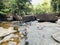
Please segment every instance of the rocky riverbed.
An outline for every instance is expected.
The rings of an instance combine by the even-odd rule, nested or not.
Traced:
[[[14,23],[15,25],[13,26],[19,26],[19,27],[18,31],[21,32],[22,36],[23,35],[21,39],[20,40],[19,44],[17,45],[60,45],[60,43],[59,43],[52,38],[52,36],[55,32],[56,33],[60,32],[60,25],[56,23],[46,22],[42,22],[34,21],[30,21],[32,22],[22,23],[18,22]],[[16,43],[15,42],[11,42],[11,40],[8,45],[16,45]],[[1,30],[1,29],[0,28],[0,30]]]
[[[32,22],[27,23],[26,30],[27,28],[27,37],[26,41],[28,42],[28,45],[60,45],[60,43],[59,43],[52,38],[52,36],[55,32],[56,33],[60,32],[60,25],[55,23],[45,22],[39,22],[39,23],[36,21]],[[23,40],[21,45],[25,45],[23,43]],[[22,28],[23,28],[23,27],[22,26]]]

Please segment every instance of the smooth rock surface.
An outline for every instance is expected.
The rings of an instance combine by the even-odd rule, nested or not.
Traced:
[[[20,45],[25,45],[26,40],[28,42],[28,45],[60,45],[60,43],[56,42],[51,36],[55,33],[60,32],[60,25],[55,23],[45,22],[32,21],[30,22],[24,23],[24,25],[20,26],[19,30],[22,34],[26,34],[24,33],[27,32],[27,39],[25,39],[25,37],[22,39],[21,40],[19,44]],[[11,45],[14,44],[13,42]],[[10,41],[9,45],[11,43]],[[1,29],[2,29],[2,28],[1,27]]]
[[[11,33],[13,33],[17,31],[13,30],[13,27],[11,27],[7,29],[0,27],[0,37],[7,35]]]
[[[50,23],[50,22],[42,22],[42,23],[39,23],[35,21],[34,22],[30,22],[31,25],[28,24],[27,26],[24,27],[27,29],[27,41],[28,41],[29,45],[60,45],[60,43],[57,42],[51,37],[51,35],[58,32],[60,32],[60,25],[54,23]],[[23,32],[24,26],[22,27],[23,28],[22,31]],[[23,45],[21,44],[21,45]],[[35,22],[35,23],[34,23]],[[21,28],[20,28],[21,29]],[[23,42],[23,41],[22,42]]]
[[[60,43],[60,32],[59,32],[52,34],[52,38],[56,41]]]
[[[56,22],[56,23],[60,25],[60,20],[59,18]]]

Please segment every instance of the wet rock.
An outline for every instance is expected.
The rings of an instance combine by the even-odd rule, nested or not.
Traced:
[[[15,26],[14,25],[14,30],[17,30],[18,32],[19,27]]]
[[[5,42],[11,40],[12,40],[12,38],[16,37],[17,38],[19,36],[12,34],[9,35],[5,37],[1,40],[0,39],[0,43]]]
[[[36,17],[33,15],[26,15],[22,17],[22,21],[24,22],[28,22],[36,20]]]
[[[28,42],[25,42],[25,45],[28,45]]]
[[[7,29],[13,25],[11,22],[1,22],[0,25],[0,27],[2,27],[6,29]]]

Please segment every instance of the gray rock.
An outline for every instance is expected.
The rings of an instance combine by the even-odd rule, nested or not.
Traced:
[[[21,21],[22,19],[22,17],[18,15],[13,15],[13,20],[16,21]]]
[[[60,32],[55,32],[57,33],[52,34],[52,38],[57,42],[60,43]]]
[[[26,15],[22,17],[22,21],[24,22],[28,22],[36,20],[36,17],[33,15]]]
[[[54,22],[58,20],[58,19],[55,15],[51,14],[39,14],[41,15],[36,15],[36,19],[37,18],[39,22],[45,22],[43,21],[48,22]]]

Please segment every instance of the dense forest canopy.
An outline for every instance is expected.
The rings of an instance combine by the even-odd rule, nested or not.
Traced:
[[[54,12],[60,13],[60,0],[52,0],[51,3],[52,7]]]
[[[43,0],[43,3],[41,4],[40,5],[41,2],[34,7],[32,3],[32,0],[0,0],[0,14],[9,14],[16,15],[14,14],[20,15],[24,15],[33,14],[37,14],[46,13],[50,13],[55,12],[56,13],[60,13],[60,0]],[[38,1],[39,3],[39,0]],[[36,1],[35,0],[35,2],[36,2]],[[42,1],[42,0],[41,0],[41,1]]]
[[[6,14],[10,14],[8,13],[14,14],[15,13],[19,14],[24,15],[29,13],[31,9],[29,6],[30,4],[31,6],[30,0],[1,0],[0,3],[0,13],[4,14],[2,13]]]

